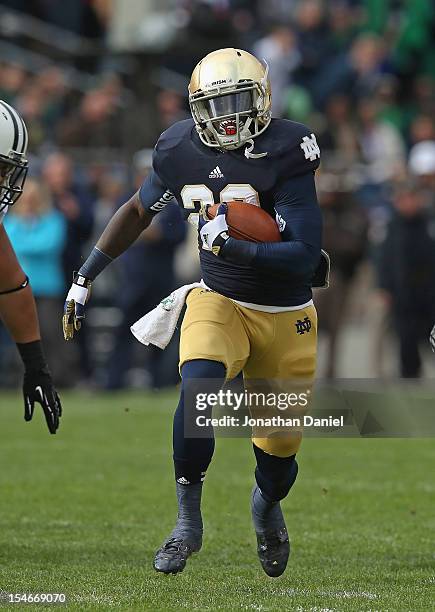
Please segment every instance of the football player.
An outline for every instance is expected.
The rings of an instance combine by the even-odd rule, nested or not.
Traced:
[[[17,259],[2,223],[9,207],[15,204],[22,192],[28,169],[26,154],[28,138],[26,127],[20,115],[7,103],[0,101],[0,316],[16,343],[25,367],[23,390],[24,398],[25,420],[30,421],[33,417],[35,401],[41,404],[50,433],[55,434],[59,426],[59,419],[61,415],[61,403],[53,384],[43,352],[35,303],[28,280]]]
[[[65,303],[64,332],[67,340],[80,328],[91,282],[109,263],[126,249],[173,198],[190,214],[199,216],[199,253],[204,289],[196,288],[189,293],[181,331],[180,350],[181,394],[173,425],[173,451],[178,509],[176,525],[155,556],[154,567],[158,572],[175,573],[182,571],[190,554],[200,550],[202,543],[201,497],[204,478],[214,451],[214,438],[185,436],[184,419],[189,410],[186,391],[189,381],[206,379],[217,388],[243,371],[245,382],[254,379],[312,379],[315,371],[317,321],[311,290],[314,275],[321,259],[321,218],[315,190],[314,175],[320,155],[314,134],[301,123],[271,118],[271,93],[267,66],[246,51],[230,48],[213,52],[200,61],[193,72],[189,86],[189,101],[193,119],[177,122],[162,134],[155,147],[152,172],[135,195],[114,215],[89,257],[76,276]],[[268,576],[279,576],[285,569],[289,554],[289,540],[280,502],[289,493],[298,472],[296,456],[300,443],[300,435],[259,435],[253,431],[253,448],[256,460],[255,481],[251,502],[252,518],[257,538],[259,560]],[[277,220],[283,241],[275,243],[254,243],[229,237],[225,201],[241,200],[248,206],[259,206]],[[206,221],[206,207],[221,202],[218,213],[212,221]]]

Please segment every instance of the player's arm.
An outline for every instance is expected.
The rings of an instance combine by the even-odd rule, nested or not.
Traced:
[[[295,279],[313,276],[320,259],[322,223],[321,214],[317,200],[313,171],[306,174],[290,178],[276,189],[274,196],[276,212],[280,219],[282,242],[272,243],[255,243],[227,237],[219,252],[220,256],[229,261],[236,263],[245,263],[261,269],[273,272],[285,272],[294,275]]]
[[[0,315],[15,342],[20,343],[32,342],[40,339],[40,334],[35,304],[28,281],[17,259],[3,225],[0,225]]]
[[[103,233],[87,259],[76,274],[66,299],[63,318],[63,326],[64,336],[66,340],[72,339],[75,331],[79,330],[84,316],[84,311],[89,295],[91,283],[109,264],[135,242],[140,235],[149,225],[154,215],[158,213],[173,196],[167,190],[155,172],[151,172],[146,179],[138,192],[123,205],[117,211],[109,222]]]
[[[284,271],[298,277],[313,276],[319,262],[321,252],[322,230],[322,218],[320,208],[318,203],[313,172],[290,178],[276,189],[274,194],[275,210],[280,219],[282,243],[259,243],[257,251],[254,256],[253,265],[259,268],[275,271]]]
[[[0,225],[0,317],[16,343],[25,367],[23,389],[25,408],[25,420],[30,421],[33,415],[35,401],[39,402],[42,406],[50,433],[56,433],[61,415],[61,404],[58,396],[54,388],[43,352],[36,308],[32,292],[26,276],[21,268],[3,225]]]

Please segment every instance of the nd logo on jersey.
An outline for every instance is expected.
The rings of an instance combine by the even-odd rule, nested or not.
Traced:
[[[304,136],[300,145],[300,146],[303,151],[305,155],[305,159],[308,159],[313,162],[316,158],[320,158],[320,150],[313,132],[310,136]]]

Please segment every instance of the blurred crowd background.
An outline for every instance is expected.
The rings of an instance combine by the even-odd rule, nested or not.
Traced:
[[[95,282],[86,323],[75,344],[65,344],[61,338],[60,312],[70,280],[114,211],[137,189],[150,167],[152,147],[161,132],[177,120],[188,117],[187,86],[192,69],[200,58],[216,48],[235,46],[249,50],[270,64],[274,115],[307,123],[315,133],[323,154],[317,179],[318,193],[324,216],[324,246],[330,253],[333,264],[330,289],[315,293],[321,329],[319,375],[329,377],[430,377],[433,366],[427,340],[435,315],[435,8],[430,0],[119,0],[0,0],[0,98],[15,106],[24,117],[30,133],[30,177],[21,200],[4,222],[19,257],[30,278],[37,301],[48,359],[59,387],[83,385],[114,390],[125,386],[160,388],[177,382],[177,338],[165,352],[145,349],[130,336],[128,326],[179,285],[199,278],[194,232],[185,227],[175,204],[159,215],[137,243]],[[17,373],[15,350],[4,330],[0,330],[0,386],[15,385]],[[180,229],[166,232],[167,224]]]

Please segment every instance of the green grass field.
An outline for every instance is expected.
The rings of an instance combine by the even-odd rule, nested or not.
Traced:
[[[435,449],[433,440],[367,440],[307,439],[300,454],[300,476],[284,506],[292,542],[292,557],[285,575],[273,580],[263,574],[257,559],[249,512],[249,500],[253,479],[253,459],[249,440],[218,439],[215,458],[206,480],[204,505],[205,537],[203,550],[191,560],[182,576],[157,575],[151,567],[154,552],[174,524],[175,506],[170,446],[171,417],[176,398],[175,394],[149,395],[139,394],[113,395],[65,394],[62,427],[57,437],[47,435],[40,411],[32,424],[22,422],[22,406],[17,394],[0,395],[0,592],[65,593],[69,610],[193,610],[398,611],[435,610],[434,512],[435,508],[434,464]],[[0,604],[0,609],[39,609],[40,605]]]

